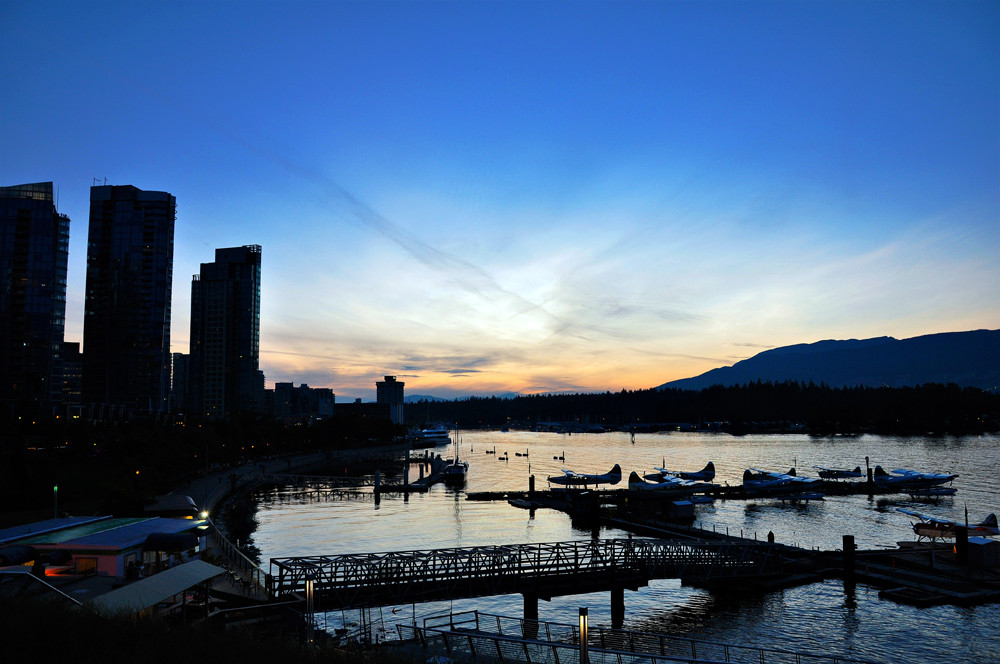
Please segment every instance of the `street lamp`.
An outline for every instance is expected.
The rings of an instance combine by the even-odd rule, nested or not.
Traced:
[[[53,486],[54,510],[54,518],[58,518],[58,484]]]
[[[589,664],[588,642],[589,630],[588,607],[579,607],[579,646],[580,650],[579,659],[580,664]]]

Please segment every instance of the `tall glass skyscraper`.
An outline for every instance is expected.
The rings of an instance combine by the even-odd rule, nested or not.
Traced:
[[[33,417],[50,415],[56,405],[62,401],[62,380],[60,359],[64,333],[69,229],[70,218],[57,212],[53,199],[53,183],[47,182],[0,187],[0,406],[4,415]]]
[[[166,192],[141,190],[132,186],[92,186],[88,244],[83,360],[83,400],[105,412],[103,416],[166,412],[170,383],[170,338],[173,252],[176,203],[175,197]]]
[[[259,369],[259,341],[261,250],[259,244],[240,247],[216,249],[214,263],[201,264],[200,274],[193,277],[192,284],[189,381],[188,388],[189,398],[197,414],[214,418],[228,418],[241,413],[258,413],[263,411],[264,384]]]

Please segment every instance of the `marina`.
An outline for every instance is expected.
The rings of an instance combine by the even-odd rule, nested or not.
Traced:
[[[679,468],[701,468],[714,459],[720,498],[697,506],[693,523],[672,526],[682,537],[686,528],[764,543],[771,532],[780,546],[825,553],[796,585],[741,597],[733,610],[718,610],[737,599],[726,594],[664,578],[625,592],[623,627],[681,634],[697,626],[699,633],[723,642],[796,643],[797,648],[889,662],[927,658],[922,640],[914,640],[909,650],[885,652],[877,645],[900,631],[917,635],[929,630],[936,639],[962,656],[952,661],[979,661],[975,655],[999,647],[993,636],[962,642],[961,631],[983,629],[999,617],[995,602],[964,610],[956,605],[982,601],[974,597],[948,597],[947,591],[964,592],[953,578],[934,591],[927,570],[931,564],[946,578],[948,548],[900,551],[896,542],[916,542],[909,518],[895,508],[912,506],[937,514],[958,516],[965,504],[978,517],[996,510],[996,478],[974,470],[981,458],[996,454],[996,438],[895,439],[875,436],[814,438],[803,436],[730,437],[699,434],[649,435],[606,434],[573,437],[525,432],[471,432],[464,435],[469,447],[469,473],[465,489],[436,485],[426,493],[383,498],[381,503],[342,501],[297,504],[284,498],[281,487],[258,494],[256,517],[260,524],[253,537],[265,563],[272,558],[503,545],[667,535],[628,519],[598,521],[539,507],[527,497],[530,477],[552,477],[565,468],[600,469],[612,455],[626,471],[650,469],[657,463]],[[948,470],[961,476],[957,495],[919,503],[901,493],[849,493],[845,481],[823,483],[846,485],[817,503],[785,504],[773,499],[740,500],[724,495],[735,490],[742,470],[755,465],[852,467],[876,450],[886,465]],[[376,634],[396,633],[394,626],[443,611],[475,610],[524,616],[524,596],[504,595],[379,607]],[[589,606],[594,624],[612,624],[612,605],[607,590],[552,598],[539,604],[540,620],[573,621],[578,606]],[[898,595],[907,583],[934,605],[924,609],[879,597],[880,591]],[[843,537],[852,533],[858,545],[852,584],[843,580]],[[334,610],[317,618],[331,629],[357,625],[358,619]],[[500,464],[483,451],[531,451]],[[535,498],[548,494],[541,479]],[[765,615],[753,607],[772,606]],[[717,607],[702,614],[697,606]]]

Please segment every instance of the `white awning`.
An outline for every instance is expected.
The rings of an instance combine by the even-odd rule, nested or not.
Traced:
[[[224,569],[200,560],[194,560],[130,584],[97,597],[91,602],[91,606],[98,612],[105,615],[113,615],[123,613],[136,613],[153,606],[216,576],[226,573]]]

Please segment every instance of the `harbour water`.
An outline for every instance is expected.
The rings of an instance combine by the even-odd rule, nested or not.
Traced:
[[[655,466],[696,471],[712,460],[717,468],[716,483],[740,484],[745,467],[785,472],[794,465],[800,475],[815,476],[814,465],[836,468],[865,467],[865,457],[889,470],[899,468],[958,473],[956,496],[918,503],[907,496],[835,496],[797,506],[771,500],[721,501],[696,507],[697,526],[763,539],[772,531],[777,541],[827,550],[840,548],[843,535],[854,535],[860,549],[895,547],[897,541],[914,540],[909,517],[896,511],[898,507],[951,519],[977,521],[1000,508],[1000,436],[928,437],[765,435],[735,437],[724,434],[675,433],[635,435],[634,443],[627,433],[573,434],[515,432],[462,432],[460,451],[471,466],[464,489],[436,485],[427,494],[383,495],[378,504],[368,496],[345,500],[291,486],[255,493],[258,526],[253,538],[264,566],[271,557],[432,549],[446,547],[624,537],[629,534],[615,529],[577,528],[561,511],[516,509],[503,501],[468,501],[466,491],[526,491],[531,474],[540,490],[562,469],[601,474],[618,462],[626,479],[630,471],[651,472]],[[1000,659],[1000,606],[914,608],[879,599],[877,589],[860,584],[851,591],[837,579],[751,597],[719,595],[666,580],[626,594],[625,629],[672,633],[691,638],[829,654],[893,663],[933,661],[988,662]],[[522,615],[522,597],[515,595],[381,608],[371,612],[378,636],[394,638],[394,624],[454,610],[478,610],[512,616]],[[592,623],[611,625],[608,592],[554,598],[539,604],[539,619],[573,623],[579,607],[589,607]],[[323,614],[319,624],[330,630],[358,623],[358,612]],[[449,457],[454,448],[442,446],[433,451]],[[411,467],[410,479],[417,478],[417,466]]]

